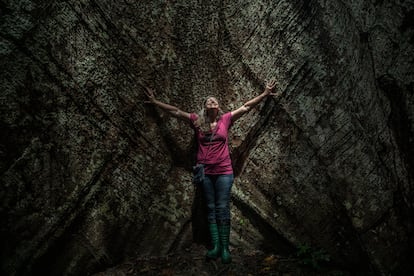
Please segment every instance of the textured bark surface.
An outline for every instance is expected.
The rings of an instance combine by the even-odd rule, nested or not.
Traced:
[[[232,247],[287,253],[304,244],[324,249],[338,265],[385,275],[409,269],[408,253],[413,250],[414,108],[414,1],[317,0],[243,1],[134,1],[85,0],[77,1],[0,1],[0,44],[1,138],[0,142],[1,260],[2,271],[10,276],[46,271],[52,274],[93,273],[138,255],[162,255],[187,248],[193,240],[203,241],[200,196],[190,183],[194,145],[191,128],[144,103],[143,83],[154,87],[160,100],[174,104],[187,111],[197,111],[203,98],[211,94],[219,97],[224,107],[231,110],[261,92],[265,79],[275,76],[284,95],[279,101],[269,99],[236,123],[232,128],[230,144],[236,177],[232,201]]]

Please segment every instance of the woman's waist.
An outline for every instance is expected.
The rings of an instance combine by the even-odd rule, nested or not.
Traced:
[[[229,155],[225,156],[223,156],[208,158],[198,158],[197,163],[206,165],[211,166],[221,166],[219,165],[230,163],[231,165],[231,159]]]
[[[233,172],[232,164],[231,161],[227,161],[225,162],[210,164],[204,164],[205,172],[205,174],[232,174]]]

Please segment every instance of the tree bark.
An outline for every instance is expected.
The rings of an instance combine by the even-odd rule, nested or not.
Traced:
[[[265,80],[274,77],[278,80],[277,91],[283,92],[281,99],[269,98],[231,127],[230,145],[236,178],[232,192],[232,247],[290,254],[299,246],[306,244],[325,250],[336,264],[383,275],[398,274],[413,268],[407,254],[413,250],[414,110],[414,60],[413,1],[323,1],[128,1],[119,2],[105,0],[57,1],[26,0],[0,2],[0,88],[1,92],[0,191],[2,226],[1,268],[8,276],[48,271],[52,275],[92,273],[138,255],[161,255],[179,251],[192,243],[195,229],[197,242],[206,242],[199,195],[191,184],[191,168],[194,158],[194,139],[190,127],[145,103],[144,85],[156,88],[158,100],[173,104],[188,112],[197,112],[205,96],[216,95],[228,112],[263,91]]]

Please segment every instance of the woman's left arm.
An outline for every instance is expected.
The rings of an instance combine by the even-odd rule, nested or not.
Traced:
[[[264,92],[258,96],[252,99],[245,103],[239,108],[231,112],[232,118],[232,122],[236,121],[238,119],[243,115],[247,113],[258,104],[265,98],[270,95],[275,95],[278,93],[273,93],[273,91],[276,85],[276,81],[275,80],[271,80],[266,83],[266,86]]]

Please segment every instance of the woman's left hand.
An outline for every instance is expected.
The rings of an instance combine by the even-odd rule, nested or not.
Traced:
[[[276,93],[273,93],[273,91],[277,83],[276,80],[272,79],[271,80],[266,82],[266,84],[265,93],[266,91],[268,95],[276,95]]]

